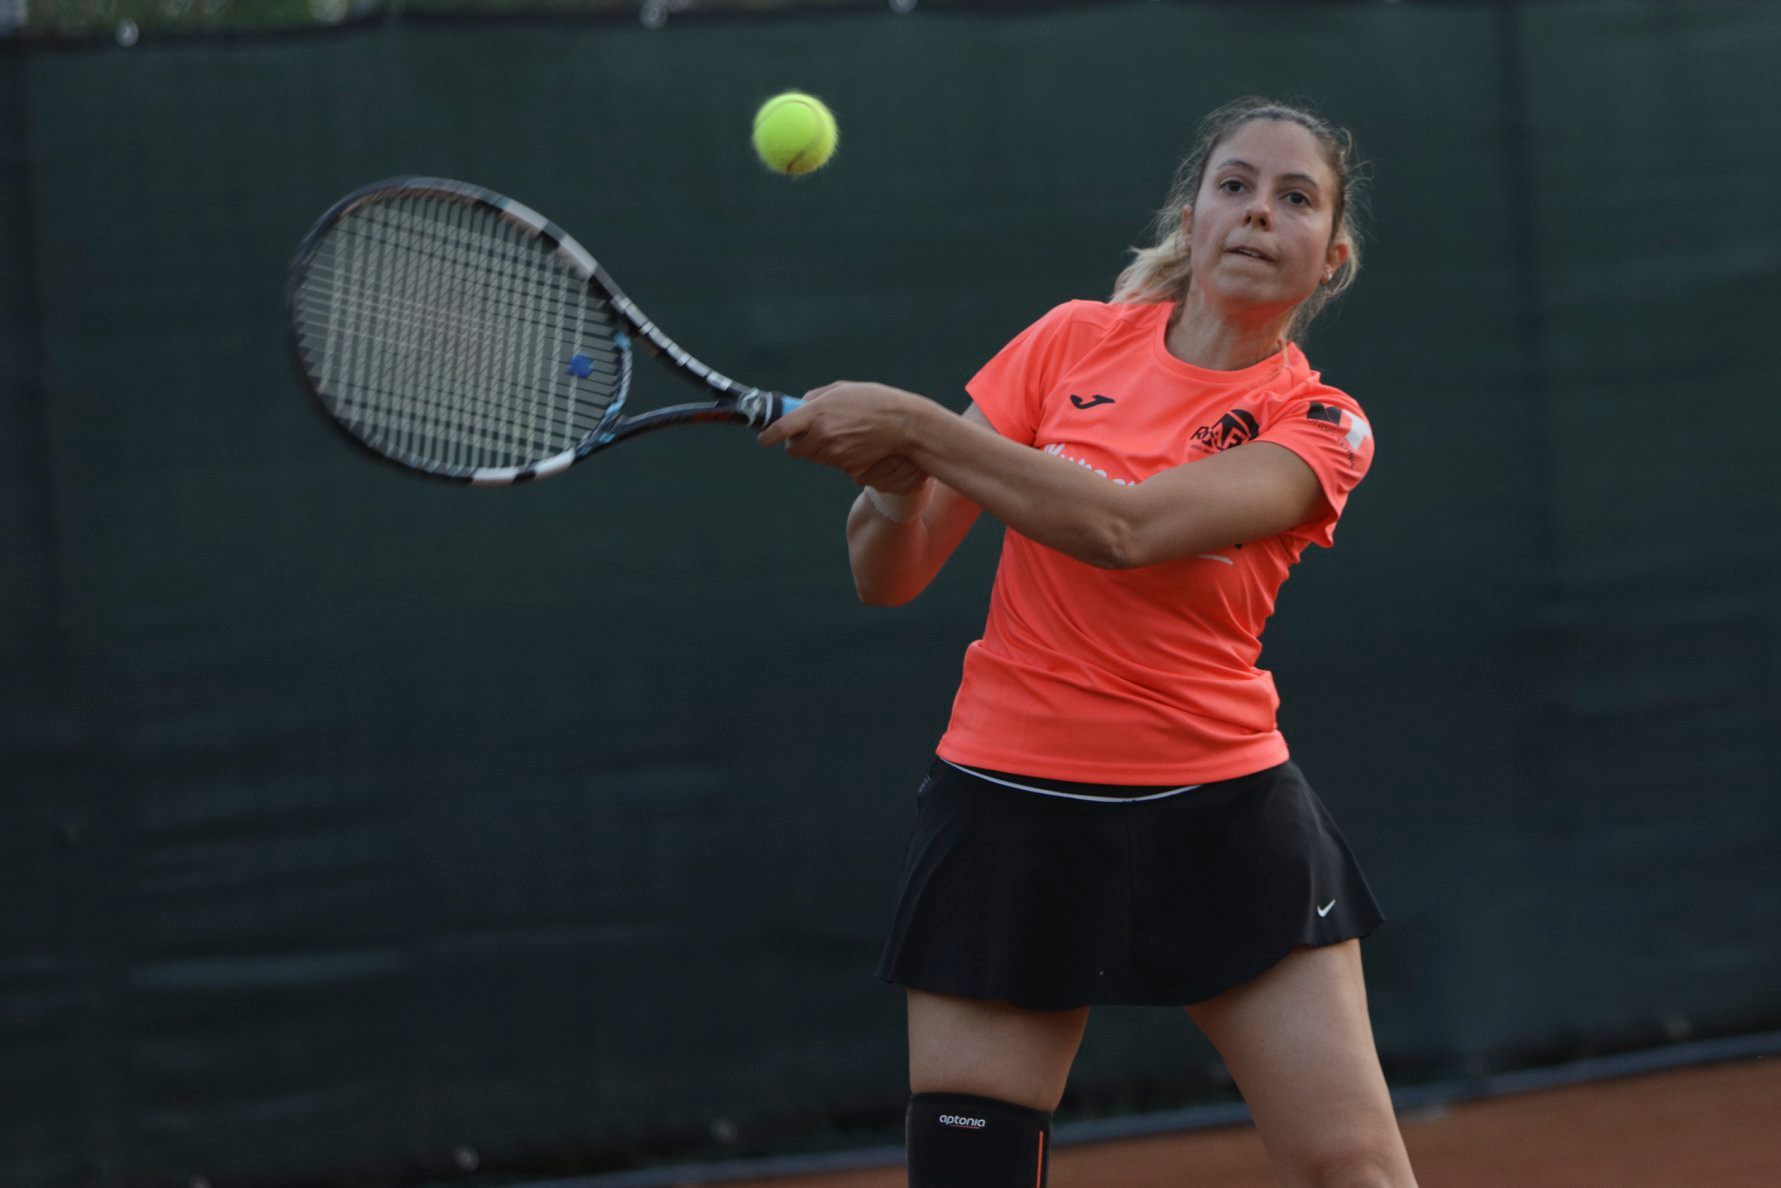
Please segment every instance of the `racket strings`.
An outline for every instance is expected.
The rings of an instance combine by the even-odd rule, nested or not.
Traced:
[[[508,449],[539,458],[569,447],[593,426],[576,422],[573,404],[563,405],[561,397],[573,391],[557,348],[545,360],[542,389],[535,383],[521,405],[487,386],[515,373],[515,359],[524,355],[515,339],[543,321],[537,241],[498,218],[486,228],[477,225],[480,208],[432,200],[433,226],[398,209],[388,211],[396,230],[438,247],[405,261],[410,294],[428,308],[445,311],[460,349],[428,355],[422,381],[405,408],[411,425],[429,413],[446,462],[455,466],[500,465],[523,460],[502,455]],[[585,288],[560,268],[552,279],[569,281],[565,298],[585,304]],[[453,397],[446,407],[427,397],[436,391]],[[556,433],[558,408],[564,413],[561,434]],[[419,442],[409,441],[410,451],[420,453]],[[547,412],[541,423],[537,412],[541,404]],[[526,279],[535,281],[529,292],[522,284]]]
[[[593,432],[626,385],[626,361],[615,340],[619,325],[609,306],[589,294],[584,280],[541,240],[486,208],[428,195],[358,206],[331,229],[301,284],[298,297],[300,335],[321,395],[335,417],[374,448],[456,470],[525,465],[570,450]],[[569,364],[579,356],[587,375],[572,374]]]
[[[427,273],[399,266],[377,250],[364,261],[387,270],[393,290],[404,298],[356,310],[352,301],[336,300],[334,321],[337,327],[352,325],[356,317],[365,328],[337,354],[333,388],[339,398],[339,414],[369,436],[382,437],[381,445],[452,466],[510,462],[515,455],[548,453],[560,444],[538,434],[535,416],[518,430],[518,423],[496,415],[475,377],[488,370],[490,357],[484,336],[469,332],[463,313],[429,293]],[[455,362],[448,353],[427,350],[428,342],[457,341],[464,355]],[[442,313],[416,316],[416,307]],[[541,395],[547,401],[553,396],[548,384]],[[502,365],[511,372],[511,358]]]
[[[375,314],[423,316],[440,311],[421,298],[386,287],[356,291],[351,286],[354,268],[338,269],[330,261],[319,257],[310,270],[318,279],[333,282],[335,287],[330,296],[357,306],[360,316]],[[419,249],[416,243],[401,244],[407,255],[422,257],[440,266],[432,271],[439,272],[450,268],[461,269],[461,257]],[[506,315],[517,322],[527,322],[542,328],[557,325],[561,319],[547,311],[514,307]],[[506,258],[511,267],[508,277],[536,274],[539,255],[528,241],[528,251]],[[590,303],[578,279],[571,276],[567,296],[577,308],[585,309]],[[342,227],[338,233],[373,242],[390,242],[384,237],[366,233],[370,229],[359,227]],[[611,318],[607,315],[605,341],[610,342]],[[517,292],[510,285],[506,292]]]

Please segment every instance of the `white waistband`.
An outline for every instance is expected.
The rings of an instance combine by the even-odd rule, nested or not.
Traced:
[[[1071,793],[1041,788],[1015,782],[952,762],[942,758],[942,762],[976,778],[1014,789],[1045,796],[1095,802],[1132,803],[1157,800],[1196,790],[1201,785],[1190,785],[1134,797],[1100,796]]]

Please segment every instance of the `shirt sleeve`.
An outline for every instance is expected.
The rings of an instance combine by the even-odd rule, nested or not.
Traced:
[[[1285,400],[1276,416],[1263,429],[1255,440],[1268,441],[1293,451],[1311,468],[1321,487],[1325,504],[1318,514],[1287,533],[1326,548],[1333,544],[1333,533],[1349,495],[1369,469],[1376,450],[1371,425],[1358,403],[1346,394],[1332,388],[1320,387]]]
[[[1019,334],[986,363],[966,385],[967,393],[1000,435],[1027,445],[1033,445],[1041,419],[1044,395],[1057,378],[1063,362],[1072,302],[1055,307]]]

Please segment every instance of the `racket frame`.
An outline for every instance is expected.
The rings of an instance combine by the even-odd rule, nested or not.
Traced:
[[[300,242],[287,281],[287,343],[300,386],[331,425],[360,450],[406,471],[473,486],[506,486],[558,474],[593,454],[632,437],[675,425],[698,423],[737,423],[761,429],[799,406],[801,400],[787,394],[745,385],[709,367],[672,340],[625,295],[594,257],[566,231],[525,204],[471,183],[443,178],[403,175],[372,182],[340,198],[321,216]],[[304,361],[297,311],[298,294],[318,248],[336,224],[357,207],[392,194],[441,197],[483,208],[549,245],[551,253],[566,262],[596,298],[610,306],[624,325],[616,341],[619,373],[615,396],[596,425],[572,448],[528,464],[506,467],[452,468],[412,455],[401,457],[378,448],[349,429],[333,414]],[[714,395],[710,401],[665,406],[628,417],[622,413],[630,392],[633,347],[659,358],[674,374]]]

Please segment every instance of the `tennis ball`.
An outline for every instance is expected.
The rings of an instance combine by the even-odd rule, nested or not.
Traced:
[[[753,144],[760,159],[773,171],[791,175],[805,174],[822,167],[833,155],[838,143],[838,128],[833,115],[824,103],[809,94],[791,91],[774,96],[760,108],[754,119]]]

